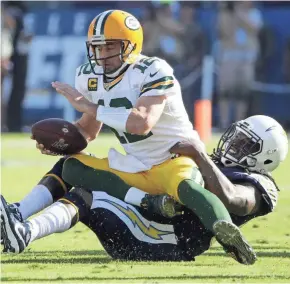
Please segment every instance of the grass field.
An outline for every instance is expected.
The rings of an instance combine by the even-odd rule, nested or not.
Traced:
[[[62,234],[56,234],[34,242],[24,253],[15,256],[1,255],[1,281],[13,283],[23,283],[28,281],[36,283],[120,283],[151,283],[234,282],[265,282],[270,283],[279,282],[290,283],[290,179],[289,175],[290,163],[290,155],[274,175],[281,189],[280,198],[276,211],[268,216],[257,219],[244,226],[242,230],[256,250],[259,259],[255,265],[248,267],[240,265],[224,254],[220,247],[216,244],[205,254],[196,258],[195,262],[184,263],[124,262],[113,261],[105,252],[94,235],[80,223],[71,230]],[[3,194],[10,203],[20,200],[40,179],[45,172],[50,168],[57,158],[40,155],[34,147],[34,142],[29,139],[28,135],[2,135],[2,153],[1,168],[2,172],[1,189]],[[101,136],[88,149],[101,157],[105,157],[111,144],[120,148],[115,139],[110,136]],[[216,140],[208,145],[208,149],[211,150]]]

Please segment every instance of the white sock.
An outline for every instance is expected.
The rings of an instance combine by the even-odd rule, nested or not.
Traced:
[[[27,222],[29,224],[31,231],[31,237],[30,242],[36,240],[54,233],[58,233],[66,231],[70,228],[73,217],[77,214],[77,210],[73,206],[68,204],[64,204],[60,202],[56,202],[48,208],[42,213],[38,216],[33,218]]]
[[[18,208],[22,216],[23,220],[25,220],[32,215],[37,213],[51,205],[53,202],[53,198],[50,192],[46,186],[39,184],[34,187],[30,193],[23,198],[24,199],[19,202],[19,208]]]
[[[142,199],[144,198],[147,193],[137,188],[133,187],[131,187],[128,191],[125,197],[124,201],[130,204],[140,207]]]

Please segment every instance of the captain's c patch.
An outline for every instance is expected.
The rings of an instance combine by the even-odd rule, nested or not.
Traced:
[[[88,91],[97,91],[98,85],[98,78],[89,78],[88,81]]]

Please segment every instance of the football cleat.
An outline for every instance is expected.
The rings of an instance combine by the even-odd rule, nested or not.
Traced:
[[[18,221],[23,222],[23,219],[21,214],[19,210],[19,203],[12,203],[14,204],[9,204],[8,206],[10,210],[14,215],[14,216]],[[3,245],[3,240],[2,235],[1,233],[0,244]]]
[[[142,199],[141,204],[141,208],[145,209],[149,211],[163,216],[167,218],[172,218],[177,215],[179,215],[183,212],[178,211],[181,207],[173,198],[168,195],[154,195],[146,194],[144,198]]]
[[[17,216],[9,206],[3,196],[1,195],[0,205],[1,207],[1,237],[3,240],[3,245],[4,247],[3,252],[9,253],[13,253],[17,254],[22,252],[26,248],[29,243],[31,235],[29,226],[25,223],[22,223],[17,217]]]
[[[257,257],[253,249],[247,242],[243,236],[239,228],[234,224],[227,221],[220,220],[214,223],[213,228],[215,235],[216,239],[223,247],[226,253],[240,263],[246,265],[253,265],[257,259]]]

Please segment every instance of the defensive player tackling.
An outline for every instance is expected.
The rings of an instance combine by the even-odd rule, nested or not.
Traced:
[[[163,60],[155,57],[149,58],[141,54],[143,38],[142,28],[136,18],[124,11],[110,10],[97,15],[89,26],[87,46],[89,62],[76,70],[75,88],[59,82],[53,82],[53,87],[69,101],[83,115],[76,125],[89,142],[95,139],[104,123],[116,134],[125,151],[124,155],[111,148],[107,159],[100,159],[89,155],[77,154],[62,158],[41,180],[34,190],[20,203],[19,210],[25,218],[43,209],[61,198],[73,187],[81,187],[105,192],[112,196],[139,207],[147,192],[154,195],[166,193],[195,213],[206,228],[213,234],[227,251],[231,250],[243,264],[254,264],[256,257],[252,248],[245,240],[237,226],[233,224],[230,214],[219,198],[202,187],[203,181],[195,163],[190,157],[172,157],[170,150],[177,142],[190,140],[200,144],[197,133],[193,129],[185,110],[179,84],[174,76],[172,68]],[[66,210],[67,201],[63,199],[48,209],[66,215],[71,211]],[[46,233],[65,230],[67,226],[56,228],[53,222],[42,231]],[[43,153],[50,154],[40,145],[36,145]],[[2,206],[6,208],[3,200]]]
[[[35,240],[65,228],[70,228],[79,220],[90,228],[97,236],[108,254],[115,259],[130,260],[143,260],[184,261],[191,260],[209,248],[213,235],[211,231],[205,228],[196,215],[190,210],[178,206],[184,213],[171,219],[156,215],[152,211],[158,212],[162,215],[166,215],[168,208],[158,201],[163,200],[157,196],[148,196],[147,201],[150,211],[135,207],[103,192],[76,187],[63,197],[61,202],[53,208],[48,209],[38,216],[22,223],[16,204],[8,205],[2,196],[1,200],[3,211],[2,216],[7,219],[1,227],[5,250],[19,252]],[[254,116],[242,121],[235,123],[222,136],[217,148],[211,158],[197,144],[186,141],[177,144],[170,150],[175,153],[187,155],[193,158],[197,163],[206,183],[206,188],[217,195],[223,202],[231,214],[232,221],[239,226],[254,218],[271,213],[277,204],[278,194],[278,188],[270,174],[287,155],[288,147],[287,138],[283,129],[275,120],[265,116]],[[50,222],[58,223],[54,230],[46,230]],[[238,261],[244,263],[243,259],[239,258],[239,254],[234,254]]]

